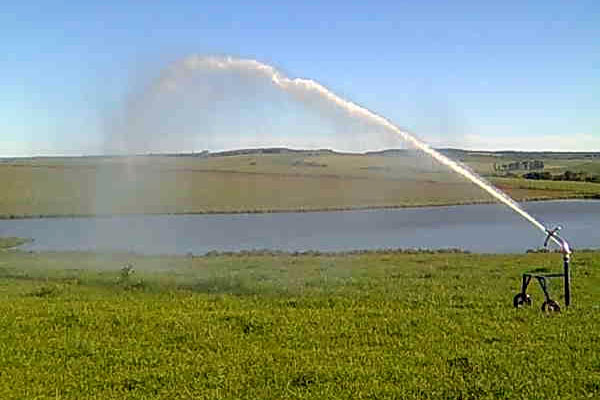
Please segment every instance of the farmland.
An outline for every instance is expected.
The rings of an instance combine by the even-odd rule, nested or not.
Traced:
[[[343,154],[326,151],[311,152],[247,153],[204,157],[192,156],[153,156],[8,159],[0,163],[0,179],[4,189],[0,194],[0,216],[6,218],[144,213],[157,214],[299,211],[464,204],[490,201],[490,197],[472,184],[431,161],[427,156],[406,152],[393,155],[379,154]],[[587,182],[537,181],[495,174],[493,164],[515,159],[515,155],[481,155],[477,153],[460,153],[455,156],[518,200],[577,198],[597,198],[600,194],[600,184]],[[596,158],[565,159],[550,155],[536,155],[545,161],[546,169],[559,173],[570,168],[577,171],[597,171],[599,163]]]

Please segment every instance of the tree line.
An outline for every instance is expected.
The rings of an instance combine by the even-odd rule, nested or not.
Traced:
[[[538,171],[526,173],[521,176],[526,179],[539,180],[569,181],[586,182],[591,182],[600,183],[600,175],[596,174],[592,174],[584,172],[576,172],[568,170],[563,173],[559,174],[553,174],[547,171]]]

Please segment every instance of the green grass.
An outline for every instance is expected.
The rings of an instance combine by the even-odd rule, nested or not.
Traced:
[[[478,187],[440,166],[424,155],[385,156],[375,155],[348,155],[323,153],[318,155],[296,154],[276,154],[200,157],[64,158],[50,158],[11,160],[0,163],[0,182],[4,183],[0,196],[0,218],[144,213],[148,214],[299,211],[368,208],[424,206],[489,202],[493,200]],[[517,200],[600,197],[600,184],[569,182],[534,182],[523,179],[490,178]],[[493,162],[511,161],[500,157],[470,155],[463,160],[483,175],[491,173]],[[543,159],[551,170],[558,171],[568,163],[590,170],[598,167],[599,161]]]
[[[0,179],[6,188],[0,194],[0,215],[17,217],[43,215],[74,215],[140,213],[262,212],[292,210],[315,210],[467,203],[487,200],[486,195],[472,185],[445,171],[431,169],[430,162],[411,157],[373,157],[346,155],[301,156],[294,154],[243,156],[199,158],[191,157],[146,157],[106,159],[51,159],[29,160],[0,164]]]
[[[580,172],[592,174],[596,174],[600,173],[600,161],[597,157],[591,157],[591,154],[563,153],[558,154],[546,153],[489,153],[476,152],[464,154],[460,159],[478,173],[484,175],[495,175],[494,164],[507,164],[518,161],[529,160],[539,160],[544,162],[544,171],[548,171],[556,175],[561,174],[568,170],[575,172]],[[514,173],[521,174],[529,172],[525,170],[518,170]]]
[[[0,399],[154,399],[276,399],[287,398],[354,399],[358,398],[421,399],[550,399],[598,398],[600,394],[600,358],[598,353],[600,314],[600,253],[576,253],[573,260],[573,307],[558,315],[544,315],[539,309],[542,297],[538,288],[533,288],[534,308],[514,310],[511,303],[524,270],[561,268],[559,254],[498,255],[454,254],[405,254],[389,252],[337,255],[222,255],[210,257],[145,257],[128,254],[38,253],[7,251],[0,253]],[[122,266],[132,264],[135,272],[123,275]],[[560,285],[554,285],[552,292],[560,295]]]
[[[20,246],[30,241],[30,239],[21,238],[15,237],[0,237],[0,250],[4,249],[8,249]]]
[[[538,200],[588,198],[600,198],[600,184],[596,183],[584,182],[556,181],[540,180],[530,180],[518,178],[490,178],[491,182],[498,187],[517,200]]]

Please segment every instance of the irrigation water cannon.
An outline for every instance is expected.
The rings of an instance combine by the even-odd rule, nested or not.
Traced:
[[[513,303],[516,309],[525,305],[529,306],[533,303],[531,297],[527,292],[527,288],[533,277],[537,280],[545,296],[545,300],[541,307],[543,311],[556,312],[560,312],[560,307],[559,303],[551,298],[548,289],[547,279],[554,278],[558,278],[562,277],[564,281],[564,295],[565,305],[569,306],[571,302],[570,279],[570,257],[572,252],[568,243],[565,239],[561,237],[558,233],[562,228],[558,226],[553,229],[546,229],[547,235],[543,245],[546,249],[551,241],[559,245],[563,258],[563,273],[557,273],[539,274],[523,273],[521,291],[513,298]]]
[[[568,244],[557,235],[558,229],[548,230],[538,221],[519,206],[514,200],[461,163],[453,160],[436,150],[407,131],[400,128],[384,117],[339,96],[318,82],[310,79],[292,78],[286,76],[271,66],[252,59],[238,59],[230,57],[201,57],[193,55],[176,64],[169,70],[173,71],[166,76],[164,82],[176,84],[181,71],[186,75],[188,71],[199,70],[228,70],[233,72],[248,73],[267,78],[276,86],[285,92],[316,96],[328,104],[344,110],[348,115],[365,122],[373,123],[391,132],[398,134],[406,144],[419,150],[428,155],[438,162],[467,179],[482,189],[548,235],[546,245],[551,240],[560,245],[564,256],[565,264],[565,274],[533,275],[524,273],[522,291],[515,297],[514,302],[516,306],[530,304],[531,300],[525,291],[529,282],[534,276],[539,282],[547,297],[542,309],[559,309],[559,304],[550,299],[546,289],[546,279],[555,276],[565,276],[565,296],[567,306],[570,302],[568,270],[570,250]]]

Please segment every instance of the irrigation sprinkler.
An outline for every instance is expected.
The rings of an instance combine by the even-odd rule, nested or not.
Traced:
[[[571,302],[570,273],[570,256],[572,252],[568,243],[565,239],[559,236],[557,232],[562,228],[558,226],[552,230],[546,229],[547,235],[543,246],[547,248],[551,239],[560,246],[560,251],[563,256],[563,273],[534,274],[530,273],[524,273],[522,277],[522,282],[521,291],[513,298],[513,305],[517,308],[527,305],[529,307],[532,303],[531,295],[527,294],[527,289],[529,284],[534,277],[537,280],[545,296],[545,300],[541,307],[542,311],[555,312],[560,312],[560,307],[559,303],[551,298],[548,289],[548,279],[562,277],[564,280],[564,296],[565,304],[568,308]]]
[[[177,85],[178,75],[186,76],[188,72],[199,69],[212,70],[227,70],[267,78],[281,90],[294,94],[316,96],[325,103],[345,111],[349,115],[366,122],[373,123],[389,131],[397,134],[409,145],[428,155],[441,164],[464,177],[518,214],[547,235],[545,246],[551,240],[559,245],[563,254],[564,264],[564,273],[539,275],[524,274],[521,292],[515,296],[513,304],[517,307],[527,304],[531,304],[531,299],[526,290],[532,278],[537,278],[547,299],[541,309],[559,311],[560,307],[557,302],[550,298],[547,288],[546,280],[555,277],[564,277],[565,285],[565,302],[568,307],[570,302],[569,258],[571,253],[568,243],[557,235],[559,228],[549,230],[523,209],[513,199],[480,176],[459,162],[452,160],[429,145],[394,124],[383,116],[375,113],[366,108],[339,96],[318,82],[310,79],[296,78],[287,77],[272,66],[250,59],[238,59],[230,57],[200,57],[196,55],[192,55],[175,64],[161,81],[161,86],[170,87]]]

